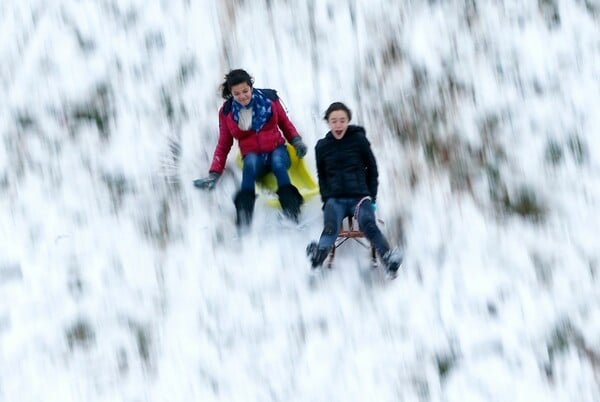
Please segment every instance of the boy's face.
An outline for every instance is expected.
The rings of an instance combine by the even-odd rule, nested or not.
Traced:
[[[344,136],[347,130],[349,123],[348,116],[345,111],[341,110],[336,110],[329,114],[327,122],[332,133],[335,138],[339,140]]]

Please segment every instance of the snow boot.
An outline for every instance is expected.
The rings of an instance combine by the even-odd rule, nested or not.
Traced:
[[[289,185],[285,185],[278,188],[277,192],[279,199],[284,215],[293,221],[293,222],[298,223],[300,212],[300,208],[303,203],[303,198],[296,187],[290,184]]]
[[[395,248],[385,253],[382,259],[386,267],[386,271],[390,279],[396,278],[397,272],[403,261],[403,253],[399,249]]]
[[[234,202],[236,210],[236,225],[238,228],[242,228],[250,226],[252,220],[254,207],[256,196],[255,191],[245,190],[241,190],[234,196]]]
[[[314,269],[321,266],[329,254],[329,250],[319,247],[317,243],[313,241],[308,245],[306,249],[306,253],[309,258],[311,262],[312,268]]]

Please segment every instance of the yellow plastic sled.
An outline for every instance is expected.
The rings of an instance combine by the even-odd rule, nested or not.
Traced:
[[[317,183],[309,171],[303,159],[298,158],[295,149],[287,142],[286,146],[291,162],[290,168],[288,170],[291,182],[298,190],[306,202],[314,196],[319,194],[319,188]],[[277,182],[274,174],[270,172],[257,181],[258,193],[262,195],[266,196],[266,203],[273,207],[281,207],[276,193],[277,187]],[[237,163],[241,169],[243,166],[243,161],[241,156],[238,152]]]

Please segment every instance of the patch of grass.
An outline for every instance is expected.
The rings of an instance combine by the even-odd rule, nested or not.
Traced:
[[[84,319],[79,319],[69,327],[66,331],[66,336],[68,344],[70,349],[73,349],[77,347],[87,348],[94,344],[95,340],[95,333],[91,325]]]
[[[567,145],[576,163],[581,165],[587,161],[589,156],[589,152],[587,144],[577,135],[573,135],[568,141]]]
[[[25,112],[21,112],[16,115],[15,120],[17,127],[20,131],[26,131],[29,129],[34,128],[36,124],[35,120],[29,113]]]
[[[119,210],[123,202],[125,194],[131,190],[131,186],[125,175],[121,174],[104,174],[102,177],[102,181],[104,182],[108,189],[111,199],[113,208],[116,213]]]
[[[512,197],[507,195],[504,200],[504,206],[507,212],[521,216],[521,217],[530,219],[537,222],[543,220],[546,214],[546,208],[531,189],[526,188],[522,188]]]
[[[108,85],[104,83],[97,86],[94,92],[89,100],[79,105],[76,105],[71,112],[72,118],[77,122],[87,122],[95,124],[102,139],[107,140],[110,138],[110,124],[111,114],[110,89]]]
[[[456,356],[452,353],[448,354],[440,354],[436,355],[436,363],[439,376],[442,381],[446,378],[452,370],[456,364]]]
[[[552,165],[555,166],[559,165],[562,161],[564,156],[563,150],[559,143],[553,140],[549,140],[546,145],[545,154],[545,160]]]
[[[151,342],[151,337],[148,329],[144,326],[138,323],[130,322],[129,326],[135,339],[138,354],[142,360],[146,364],[150,362]]]

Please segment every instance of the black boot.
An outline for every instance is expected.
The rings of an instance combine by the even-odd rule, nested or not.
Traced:
[[[330,250],[323,248],[319,247],[317,243],[313,241],[308,245],[306,249],[306,253],[310,260],[313,269],[320,267],[323,263],[329,254]]]
[[[397,275],[397,272],[403,261],[403,254],[401,250],[397,249],[392,249],[385,253],[382,259],[386,267],[387,273],[390,279],[394,279]]]
[[[300,208],[303,203],[303,198],[296,187],[290,184],[279,187],[277,192],[282,209],[285,216],[289,218],[293,221],[297,223],[300,213]]]
[[[254,191],[246,190],[241,190],[234,196],[234,202],[236,209],[236,224],[238,228],[242,228],[246,227],[250,225],[252,220],[254,207],[256,196]]]

